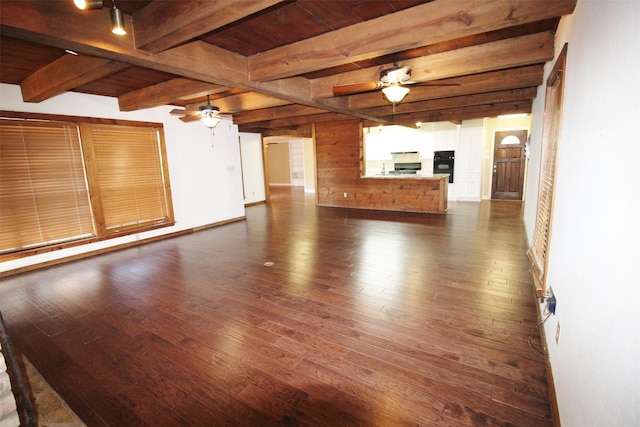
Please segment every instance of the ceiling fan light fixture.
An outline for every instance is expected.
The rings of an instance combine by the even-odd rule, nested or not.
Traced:
[[[207,104],[199,107],[198,113],[200,117],[201,122],[209,128],[213,128],[219,123],[220,119],[218,115],[220,110],[217,106],[210,105],[210,98],[207,94]]]
[[[212,114],[208,113],[208,114],[202,116],[200,120],[205,126],[209,128],[213,128],[216,127],[220,120],[219,118]]]
[[[111,22],[112,26],[112,33],[119,35],[126,35],[126,32],[124,22],[124,16],[121,10],[116,8],[115,2],[113,2],[113,7],[110,11]]]
[[[396,83],[395,83],[383,88],[382,91],[389,102],[396,103],[400,102],[408,93],[410,90],[409,88],[402,86]]]
[[[74,0],[74,3],[78,9],[85,10],[101,9],[103,6],[103,0]]]

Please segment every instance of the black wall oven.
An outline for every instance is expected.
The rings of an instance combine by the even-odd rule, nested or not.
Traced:
[[[433,161],[433,174],[449,174],[449,183],[454,183],[454,151],[435,151]]]

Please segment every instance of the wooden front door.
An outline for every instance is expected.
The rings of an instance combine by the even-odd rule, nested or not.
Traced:
[[[492,199],[522,200],[525,166],[525,160],[524,151],[528,133],[527,130],[517,130],[515,131],[500,131],[495,133],[492,190]]]

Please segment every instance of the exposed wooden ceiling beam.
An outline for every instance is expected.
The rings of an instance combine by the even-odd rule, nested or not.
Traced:
[[[192,42],[152,55],[134,48],[133,35],[130,31],[126,36],[115,37],[110,33],[95,32],[93,28],[100,28],[109,17],[109,11],[103,9],[82,16],[82,25],[78,25],[77,11],[71,2],[4,2],[0,16],[0,32],[9,36],[63,48],[69,48],[83,53],[224,86],[233,87],[274,97],[290,102],[319,108],[368,120],[382,120],[374,117],[362,116],[349,110],[346,99],[315,100],[311,96],[309,79],[298,77],[266,82],[253,82],[249,80],[247,70],[247,61],[245,57],[201,41]],[[126,25],[132,25],[130,17],[125,15]],[[26,15],[31,19],[23,19]]]
[[[485,117],[485,115],[510,114],[516,112],[530,112],[531,103],[537,92],[536,87],[448,98],[410,103],[402,103],[396,106],[396,113],[394,114],[390,105],[382,107],[377,107],[366,113],[378,116],[388,116],[392,124],[411,124],[417,121],[457,121]],[[336,120],[351,119],[348,116],[322,112],[317,114],[309,114],[297,117],[284,115],[280,118],[274,118],[257,121],[237,120],[234,116],[234,123],[241,125],[243,129],[274,129],[297,125]],[[442,119],[433,120],[437,117]]]
[[[442,98],[513,89],[539,86],[543,81],[544,68],[542,64],[523,67],[465,76],[454,78],[460,84],[456,86],[410,86],[411,90],[403,102],[410,102],[420,100]],[[388,104],[380,92],[349,96],[349,107],[355,109],[362,109]]]
[[[393,124],[413,126],[418,121],[422,122],[455,121],[477,119],[487,117],[493,117],[503,114],[531,113],[532,100],[524,100],[505,103],[493,104],[455,108],[446,110],[412,113],[394,116]],[[365,127],[378,126],[377,122],[364,121]]]
[[[241,112],[233,117],[236,124],[241,124],[281,119],[291,117],[296,117],[322,113],[326,111],[316,108],[293,104],[292,105],[248,111]]]
[[[401,65],[411,67],[411,80],[418,82],[461,76],[468,74],[485,72],[546,62],[554,58],[554,35],[549,32],[545,32],[478,45],[404,61]],[[311,80],[312,95],[314,98],[333,97],[333,87],[339,85],[353,84],[374,81],[378,80],[380,72],[393,64],[388,64],[344,73]]]
[[[282,2],[283,0],[227,0],[223,1],[201,1],[196,3],[185,1],[155,1],[132,14],[136,48],[150,52],[155,53],[174,47],[231,23],[252,14]]]
[[[48,64],[27,77],[20,85],[24,102],[40,102],[87,83],[126,68],[129,64],[86,55],[79,55],[65,54],[58,59]]]
[[[517,89],[502,91],[445,98],[415,102],[403,102],[396,105],[395,115],[432,111],[445,110],[474,106],[506,103],[510,102],[531,100],[536,97],[537,91],[536,87]],[[378,116],[394,115],[390,106],[385,106],[366,110],[366,113]]]
[[[252,80],[273,80],[355,62],[375,56],[379,56],[462,37],[555,17],[572,13],[577,0],[547,0],[515,2],[511,0],[436,0],[431,2],[331,32],[248,57],[249,75]]]
[[[119,107],[121,111],[133,111],[141,109],[150,108],[170,104],[177,100],[186,100],[194,98],[227,91],[228,87],[216,85],[210,83],[184,78],[178,78],[130,92],[124,94],[118,97]]]
[[[306,124],[302,125],[285,128],[273,129],[261,129],[245,130],[241,127],[239,127],[241,132],[248,132],[261,133],[263,137],[273,136],[292,137],[298,137],[311,138],[313,134],[312,125]]]
[[[210,102],[218,107],[222,113],[233,113],[244,110],[263,109],[273,107],[277,107],[290,104],[290,102],[277,98],[256,93],[248,92],[249,93],[238,94],[216,99]],[[187,109],[192,110],[197,110],[204,103],[200,103],[196,104],[188,105]]]
[[[321,112],[323,113],[296,117],[292,117],[251,123],[242,125],[242,129],[285,129],[297,126],[306,125],[328,121],[353,120],[352,116],[328,112]]]

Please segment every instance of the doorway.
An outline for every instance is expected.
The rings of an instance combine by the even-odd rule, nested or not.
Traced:
[[[265,180],[266,185],[267,201],[270,201],[270,187],[277,186],[294,187],[298,187],[306,193],[315,193],[315,164],[313,140],[309,138],[271,137],[265,137],[263,140]]]
[[[513,131],[499,131],[495,132],[492,188],[491,199],[516,200],[522,200],[525,169],[525,146],[528,135],[528,130],[515,130]]]

